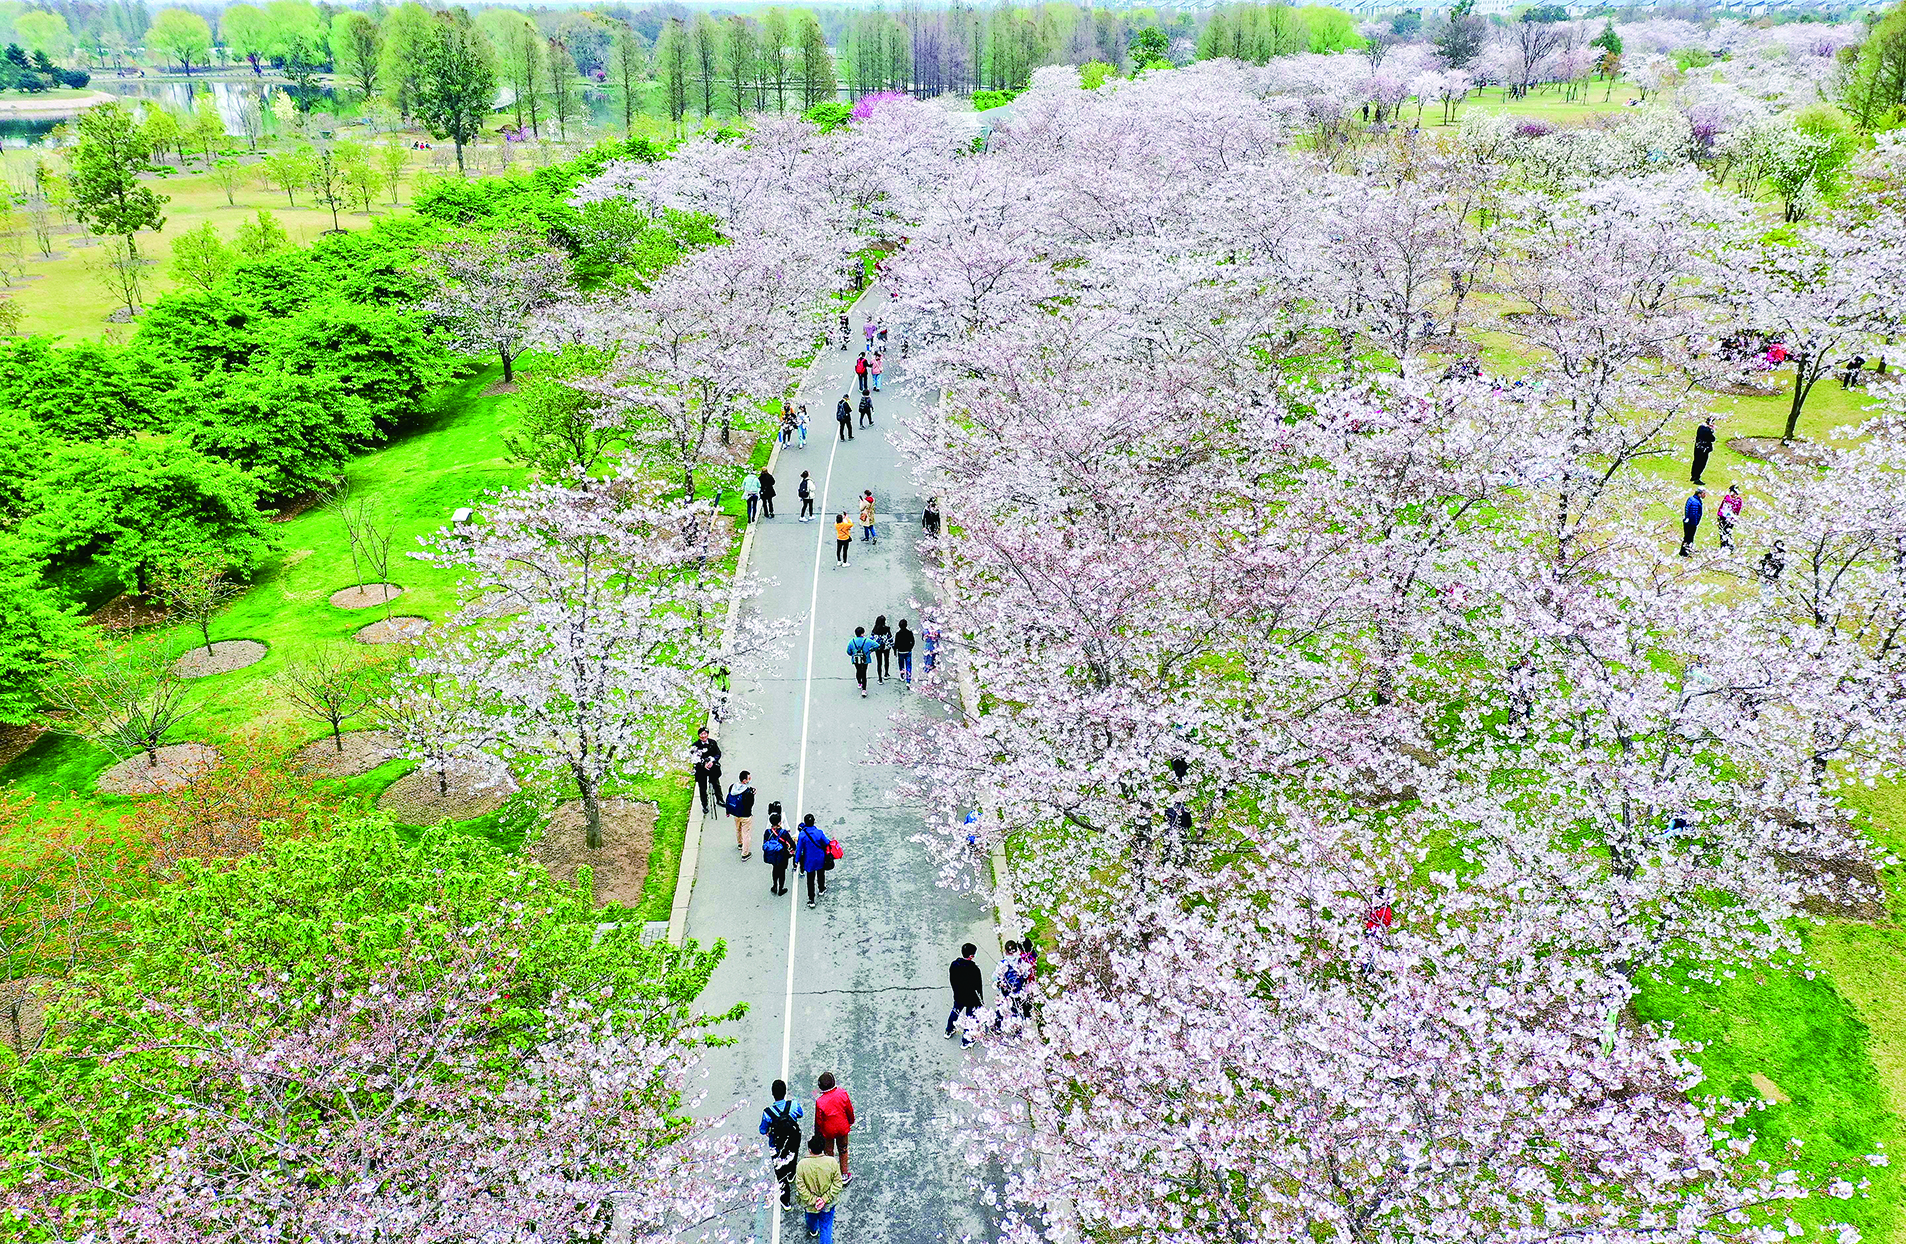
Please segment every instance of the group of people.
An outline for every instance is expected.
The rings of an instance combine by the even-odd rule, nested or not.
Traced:
[[[854,415],[857,409],[859,417],[858,427],[865,428],[873,426],[874,407],[870,393],[863,388],[860,394],[857,407],[851,403],[850,394],[842,394],[837,404],[837,440],[850,441],[854,439],[855,426]]]
[[[848,1168],[848,1143],[856,1117],[851,1097],[832,1072],[822,1072],[817,1081],[818,1092],[813,1105],[813,1131],[803,1150],[801,1121],[805,1115],[801,1104],[790,1099],[787,1082],[777,1079],[770,1085],[774,1100],[763,1111],[757,1132],[766,1139],[783,1209],[793,1209],[797,1202],[804,1213],[808,1237],[832,1244],[834,1218],[842,1193],[853,1177]]]
[[[872,489],[862,491],[858,511],[858,518],[861,528],[861,542],[871,544],[878,544],[877,505]],[[854,522],[845,510],[837,513],[835,521],[836,535],[836,565],[844,567],[849,564],[848,553],[854,538]],[[805,471],[802,484],[806,485]]]
[[[869,667],[873,668],[878,683],[883,684],[894,675],[894,665],[897,659],[898,677],[903,686],[910,687],[913,680],[913,655],[917,647],[923,652],[925,672],[934,670],[942,634],[937,624],[925,621],[921,632],[912,631],[908,619],[900,619],[897,629],[889,626],[885,614],[877,616],[871,628],[857,626],[846,648],[862,698],[868,695]]]
[[[771,895],[787,895],[787,869],[793,864],[806,878],[808,906],[813,908],[826,889],[826,875],[844,855],[844,847],[818,827],[815,815],[808,812],[793,831],[785,827],[782,803],[773,800],[767,804],[767,823],[760,842],[763,860],[771,869]],[[743,862],[753,858],[753,830],[757,797],[750,771],[740,771],[735,782],[724,788],[722,781],[722,752],[718,742],[704,726],[689,749],[699,801],[704,816],[725,814],[733,820],[738,855]]]
[[[1696,487],[1684,504],[1683,521],[1683,537],[1679,551],[1681,557],[1691,557],[1697,532],[1705,513],[1707,496],[1703,478],[1716,438],[1714,417],[1709,416],[1696,428],[1691,467],[1691,481]],[[1720,547],[1729,550],[1734,548],[1733,531],[1743,507],[1744,500],[1737,483],[1731,483],[1717,504],[1715,515]]]

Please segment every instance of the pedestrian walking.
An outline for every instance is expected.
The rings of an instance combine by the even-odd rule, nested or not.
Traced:
[[[872,492],[867,490],[863,495],[859,513],[859,520],[862,526],[862,538],[865,542],[876,543],[878,539],[876,524],[876,506]]]
[[[874,408],[869,395],[863,391],[858,404],[859,422],[858,427],[871,427],[873,423],[873,414]]]
[[[709,813],[712,804],[718,808],[722,803],[721,772],[721,750],[718,743],[711,737],[707,728],[698,729],[697,737],[690,750],[701,806],[705,816]]]
[[[884,614],[877,616],[869,636],[875,643],[875,664],[877,681],[883,685],[890,674],[893,633]]]
[[[1015,940],[1008,940],[1004,945],[1002,958],[996,966],[993,982],[997,1001],[994,1022],[995,1031],[999,1031],[1007,1014],[1016,1014],[1017,995],[1021,982],[1019,971],[1019,943]]]
[[[878,350],[874,355],[870,363],[870,372],[872,379],[872,387],[874,391],[880,391],[881,386],[880,382],[884,364],[884,350]]]
[[[761,503],[761,512],[766,519],[774,518],[774,500],[776,493],[776,481],[770,471],[764,467],[759,473],[758,480]]]
[[[746,523],[752,524],[756,521],[759,503],[759,483],[756,477],[750,476],[745,479],[744,486],[746,501]]]
[[[928,537],[937,539],[940,533],[941,515],[937,495],[928,498],[922,517],[922,529]]]
[[[848,565],[848,552],[853,536],[853,523],[843,511],[837,515],[835,522],[837,537],[837,565],[844,566]]]
[[[788,865],[794,853],[795,845],[793,837],[784,825],[779,802],[770,805],[767,829],[764,834],[762,850],[764,861],[771,867],[771,894],[784,896],[787,892],[786,877]]]
[[[844,312],[839,316],[840,350],[844,352],[850,348],[851,340],[851,321],[849,315]]]
[[[806,814],[803,819],[796,841],[795,861],[806,879],[807,905],[811,908],[816,906],[818,895],[826,893],[825,873],[833,867],[835,844],[818,828],[814,814]]]
[[[843,1184],[851,1183],[853,1177],[848,1165],[848,1140],[855,1118],[854,1108],[847,1090],[839,1086],[832,1072],[822,1072],[817,1081],[819,1092],[814,1105],[814,1127],[816,1135],[825,1142],[825,1152],[839,1159],[840,1172]]]
[[[784,401],[780,429],[780,444],[785,447],[791,443],[796,423],[796,415],[790,403]]]
[[[837,408],[838,440],[850,440],[854,438],[852,423],[852,416],[848,395],[843,394],[839,401]]]
[[[930,673],[934,671],[942,634],[937,623],[924,619],[921,637],[924,671]]]
[[[949,969],[949,981],[952,993],[952,1008],[949,1013],[945,1031],[946,1037],[953,1038],[959,1019],[973,1019],[977,1010],[983,1003],[983,976],[975,958],[978,947],[970,942],[961,947],[960,957],[951,962]],[[970,1047],[974,1043],[970,1033],[963,1033],[961,1043],[962,1048]]]
[[[1784,541],[1776,540],[1771,548],[1765,553],[1757,565],[1756,572],[1766,586],[1771,587],[1777,584],[1784,570],[1786,561]]]
[[[846,1182],[837,1159],[829,1155],[825,1141],[817,1134],[808,1141],[808,1156],[802,1159],[796,1167],[795,1182],[800,1205],[804,1212],[807,1236],[821,1244],[835,1244],[833,1231],[836,1210]]]
[[[809,522],[815,513],[815,503],[811,478],[808,471],[803,470],[797,485],[797,495],[801,503],[799,521],[803,523]]]
[[[1691,557],[1697,531],[1703,514],[1705,490],[1697,487],[1684,504],[1683,538],[1679,554],[1683,557]]]
[[[759,1134],[766,1138],[771,1166],[780,1190],[779,1202],[783,1209],[793,1209],[794,1180],[801,1152],[803,1107],[789,1098],[786,1082],[777,1078],[770,1086],[774,1101],[763,1110],[758,1129]]]
[[[1743,498],[1740,492],[1738,483],[1730,483],[1727,491],[1717,503],[1716,517],[1720,547],[1727,550],[1734,550],[1733,529],[1743,506]]]
[[[854,365],[854,371],[861,394],[866,395],[869,390],[869,365],[867,352],[863,351],[858,355]]]
[[[797,408],[796,418],[797,448],[804,450],[807,444],[809,427],[809,415],[805,402]]]
[[[1709,416],[1697,427],[1693,452],[1691,482],[1697,485],[1704,484],[1703,475],[1715,441],[1714,416]]]
[[[916,634],[909,629],[908,619],[901,619],[892,641],[892,646],[898,665],[899,674],[903,683],[910,686],[912,675],[912,659],[916,641]]]
[[[886,325],[882,324],[877,327],[874,345],[875,344],[878,353],[884,353],[888,342],[888,331]]]
[[[751,837],[755,798],[755,791],[751,784],[749,771],[741,771],[735,784],[730,787],[724,802],[725,809],[734,820],[740,858],[745,861],[752,858]]]
[[[854,637],[849,641],[846,650],[854,669],[855,677],[858,683],[861,697],[865,698],[867,694],[867,670],[877,646],[873,640],[868,638],[864,627],[855,627]]]
[[[873,346],[875,329],[874,324],[871,317],[866,317],[863,324],[864,343],[867,350],[871,350]]]

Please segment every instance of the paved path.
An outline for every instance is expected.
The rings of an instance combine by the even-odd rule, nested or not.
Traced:
[[[726,938],[730,952],[702,999],[711,1012],[743,999],[751,1006],[732,1047],[710,1052],[707,1106],[713,1111],[740,1101],[731,1125],[752,1138],[772,1080],[785,1077],[811,1116],[817,1074],[832,1070],[851,1093],[857,1114],[848,1163],[855,1178],[836,1221],[839,1239],[861,1244],[994,1239],[995,1232],[972,1188],[973,1173],[951,1144],[955,1106],[940,1087],[965,1054],[941,1035],[950,1001],[945,969],[963,941],[976,942],[989,976],[998,949],[989,913],[973,900],[938,888],[926,853],[911,841],[919,820],[891,796],[895,771],[870,762],[870,748],[893,712],[931,712],[895,678],[860,698],[844,648],[855,626],[871,626],[876,613],[920,623],[912,602],[926,597],[916,545],[923,502],[887,432],[899,421],[923,417],[894,351],[875,402],[875,426],[837,444],[834,408],[851,383],[854,353],[829,349],[801,392],[812,416],[808,447],[782,450],[777,466],[777,516],[756,528],[751,569],[774,582],[751,607],[765,617],[797,620],[789,656],[770,669],[736,669],[735,693],[749,714],[722,729],[724,781],[749,768],[758,792],[754,859],[739,861],[731,820],[713,816],[705,823],[686,932],[703,944]],[[770,799],[782,801],[790,828],[807,812],[847,849],[817,909],[807,909],[798,873],[790,868],[790,896],[773,897],[757,845]],[[855,540],[847,569],[835,567],[834,514],[855,515],[862,489],[876,493],[882,538],[876,547]],[[773,1215],[765,1203],[734,1229],[766,1241],[806,1241],[799,1214]],[[799,524],[798,480],[809,470],[823,499],[815,522]],[[872,293],[855,312],[856,347],[862,313],[881,299]]]

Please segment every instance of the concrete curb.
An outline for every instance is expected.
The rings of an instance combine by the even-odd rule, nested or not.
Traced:
[[[691,790],[682,850],[668,924],[667,941],[678,947],[685,941],[687,917],[698,866],[702,835],[706,817],[698,812],[698,799]],[[740,545],[729,602],[724,621],[723,654],[725,658],[740,606],[739,585],[750,561],[757,524],[746,524]],[[825,340],[794,389],[796,395],[809,383],[828,347]],[[770,474],[775,472],[782,446],[777,429],[767,465]],[[712,737],[720,739],[720,722],[710,720],[706,723]],[[848,307],[850,316],[860,304],[864,294]]]

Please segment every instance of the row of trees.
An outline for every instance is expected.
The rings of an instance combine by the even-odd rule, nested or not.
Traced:
[[[1040,910],[1053,949],[1038,992],[1038,1022],[962,1073],[973,1151],[1001,1158],[1019,1240],[1102,1230],[1189,1239],[1520,1240],[1532,1232],[1694,1242],[1723,1221],[1781,1232],[1835,1216],[1795,1199],[1857,1196],[1884,1155],[1846,1146],[1801,1154],[1746,1119],[1748,1104],[1702,1096],[1695,1052],[1635,1018],[1634,1001],[1661,976],[1792,969],[1804,905],[1860,902],[1871,845],[1849,824],[1848,786],[1901,775],[1899,517],[1888,499],[1906,454],[1894,414],[1819,470],[1753,472],[1739,549],[1682,562],[1656,513],[1670,494],[1642,464],[1673,449],[1744,360],[1717,340],[1747,325],[1797,354],[1795,411],[1825,360],[1898,334],[1906,295],[1906,237],[1881,198],[1799,230],[1774,229],[1688,161],[1664,172],[1657,148],[1608,146],[1558,180],[1532,145],[1488,139],[1367,146],[1339,170],[1329,149],[1292,147],[1293,113],[1264,105],[1255,71],[1218,65],[1095,92],[1041,80],[982,156],[963,159],[933,110],[884,101],[856,141],[906,133],[905,160],[882,159],[881,208],[907,222],[893,315],[945,411],[907,431],[923,485],[956,500],[959,555],[929,566],[941,620],[980,696],[928,681],[945,714],[896,733],[948,883],[991,891],[988,849],[1003,847],[1022,906]],[[832,156],[763,129],[749,149],[692,142],[663,167],[597,190],[703,204],[721,219],[770,221],[822,201]],[[1460,348],[1481,289],[1531,311],[1486,322],[1518,339],[1520,386],[1427,364]]]

